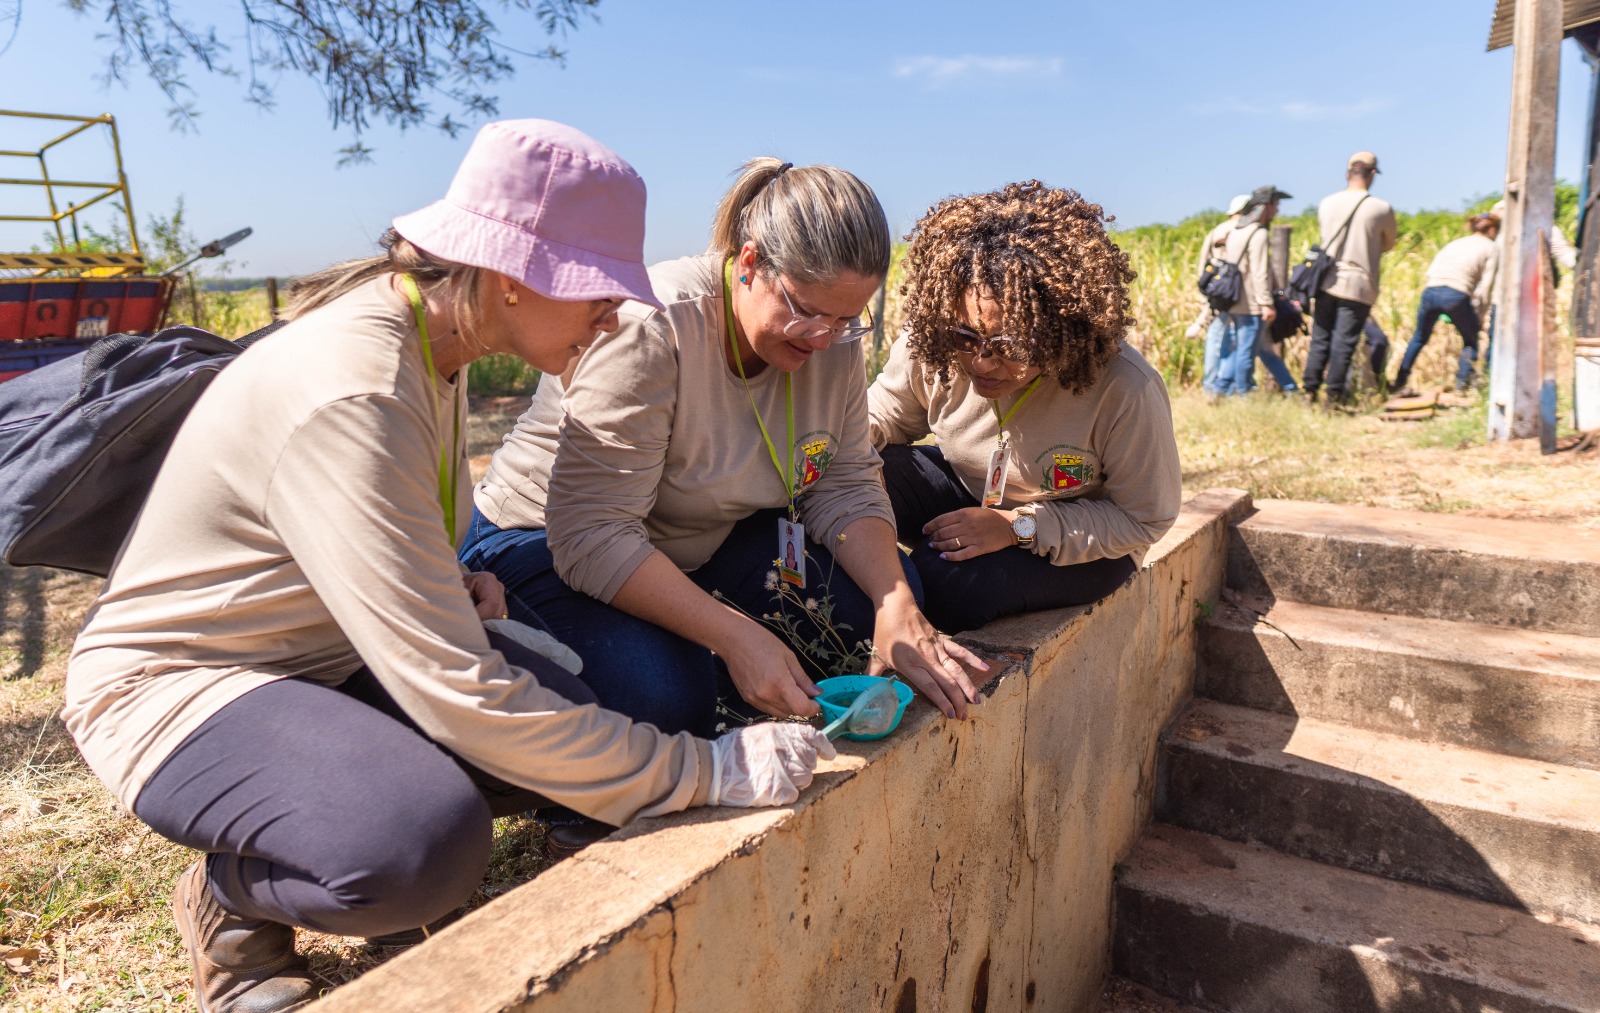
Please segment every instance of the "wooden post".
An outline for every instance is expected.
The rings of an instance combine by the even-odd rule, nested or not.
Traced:
[[[277,279],[273,277],[268,277],[265,282],[266,288],[266,294],[269,306],[270,318],[275,321],[279,315],[279,299]]]
[[[1557,407],[1557,368],[1559,341],[1559,328],[1555,281],[1548,235],[1543,229],[1537,233],[1537,256],[1539,275],[1539,299],[1537,304],[1539,339],[1539,406],[1538,433],[1542,454],[1556,453]],[[1535,307],[1524,305],[1523,313],[1531,313]]]
[[[1272,280],[1272,286],[1275,291],[1280,291],[1285,287],[1288,278],[1290,242],[1292,227],[1286,224],[1273,224],[1271,228],[1269,250]]]
[[[1562,0],[1516,0],[1512,99],[1505,192],[1506,214],[1500,229],[1503,243],[1490,382],[1489,439],[1529,438],[1539,433],[1542,345],[1540,324],[1543,319],[1538,251],[1540,231],[1547,236],[1554,223],[1554,169],[1562,16]]]

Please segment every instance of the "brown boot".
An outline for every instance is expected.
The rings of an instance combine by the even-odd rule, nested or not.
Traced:
[[[173,897],[173,912],[181,935],[191,957],[196,1001],[200,1013],[273,1013],[294,1009],[318,997],[305,960],[294,950],[294,928],[266,921],[245,919],[225,911],[208,886],[203,858],[181,873]]]

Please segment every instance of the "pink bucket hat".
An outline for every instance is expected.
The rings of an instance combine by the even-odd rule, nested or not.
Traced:
[[[579,130],[550,120],[526,119],[489,123],[478,132],[444,199],[393,220],[394,230],[423,250],[439,258],[495,271],[551,298],[568,302],[625,297],[659,308],[643,262],[646,186],[637,172],[619,156]]]

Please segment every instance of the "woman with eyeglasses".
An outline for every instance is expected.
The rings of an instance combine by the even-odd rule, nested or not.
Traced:
[[[845,170],[760,158],[748,163],[717,209],[709,253],[655,265],[649,276],[664,309],[628,302],[618,330],[602,336],[565,377],[547,377],[475,491],[476,512],[461,558],[505,583],[512,618],[546,628],[583,658],[582,677],[603,704],[667,731],[712,732],[723,672],[747,705],[773,716],[817,715],[815,677],[828,674],[795,652],[760,618],[784,608],[777,589],[786,580],[806,607],[788,610],[814,636],[816,613],[831,602],[831,623],[850,644],[871,639],[874,670],[891,667],[949,717],[964,718],[978,693],[961,662],[987,669],[976,657],[939,635],[918,608],[913,573],[897,548],[892,514],[867,428],[865,369],[858,339],[872,328],[864,307],[886,275],[891,247],[884,213],[871,189]],[[789,544],[802,550],[791,568]]]
[[[967,631],[1006,614],[1094,602],[1120,586],[1136,569],[1148,547],[1171,526],[1180,508],[1181,474],[1167,394],[1162,378],[1127,341],[1129,258],[1111,242],[1102,209],[1072,192],[1029,181],[988,193],[948,199],[933,207],[913,228],[904,264],[902,336],[868,394],[872,440],[881,450],[898,532],[924,584],[926,613],[941,630]],[[937,445],[911,445],[932,433]]]

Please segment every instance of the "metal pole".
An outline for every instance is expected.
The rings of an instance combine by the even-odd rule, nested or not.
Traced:
[[[1591,218],[1589,204],[1600,192],[1600,158],[1596,158],[1600,144],[1600,57],[1596,51],[1597,36],[1591,32],[1579,37],[1584,58],[1590,69],[1591,77],[1586,169],[1583,176],[1575,241],[1578,247],[1578,258],[1573,281],[1571,325],[1574,336],[1574,376],[1573,380],[1574,426],[1579,430],[1600,429],[1600,219]]]
[[[1503,246],[1490,383],[1489,439],[1529,438],[1539,433],[1542,368],[1540,280],[1537,250],[1540,231],[1547,236],[1554,223],[1554,169],[1562,10],[1560,0],[1516,0],[1512,100],[1505,193],[1506,215],[1502,225]]]

